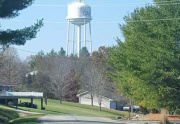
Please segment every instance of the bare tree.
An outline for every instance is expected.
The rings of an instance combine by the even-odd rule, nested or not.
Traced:
[[[108,68],[107,64],[106,63],[106,57],[108,56],[107,51],[108,51],[107,48],[103,47],[100,47],[98,50],[98,51],[93,52],[92,56],[91,56],[90,60],[93,65],[97,70],[97,72],[98,80],[96,81],[95,88],[96,94],[98,99],[99,109],[101,112],[102,97],[106,95],[107,91],[111,90],[112,86],[113,85],[108,85],[110,81],[109,82],[109,78],[107,78],[106,72]]]
[[[73,59],[65,58],[67,57],[53,56],[50,56],[42,58],[40,62],[36,66],[38,65],[38,72],[42,74],[47,76],[49,80],[49,84],[47,88],[54,94],[55,94],[56,98],[58,98],[61,105],[62,101],[62,96],[64,91],[65,93],[65,90],[63,90],[65,79],[64,77],[70,72],[70,70],[74,69],[74,71],[76,67],[75,64],[76,64]]]
[[[79,89],[79,85],[78,80],[79,82],[79,77],[76,72],[72,69],[64,78],[64,85],[62,90],[63,94],[62,93],[63,97],[63,100],[71,102],[78,102],[79,100],[77,96]]]
[[[19,87],[15,87],[19,89],[16,90],[24,90],[25,86],[23,85],[25,85],[26,75],[29,71],[28,64],[26,61],[23,61],[19,62],[19,75],[20,79],[18,83]]]
[[[17,51],[16,52],[15,48],[8,48],[4,51],[3,52],[1,58],[0,74],[1,75],[0,78],[2,83],[9,84],[17,84],[20,80],[20,74],[19,76],[20,68],[20,61]]]
[[[84,89],[87,91],[89,91],[91,100],[91,105],[93,106],[94,97],[96,93],[96,86],[98,79],[98,72],[97,70],[90,61],[87,61],[87,62],[84,68],[82,76],[81,77],[83,90]]]

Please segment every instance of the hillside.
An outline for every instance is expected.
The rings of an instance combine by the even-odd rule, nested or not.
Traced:
[[[8,108],[9,107],[1,106],[0,104],[0,124],[25,124],[23,123],[30,124],[36,124],[36,120],[40,117],[43,115],[29,115],[24,117],[20,117],[20,114],[12,109]]]
[[[40,100],[36,99],[35,98],[33,104],[37,104],[38,108],[36,109],[29,108],[23,107],[17,107],[20,109],[28,111],[41,113],[46,114],[64,115],[69,114],[79,115],[88,116],[106,117],[110,118],[114,118],[120,116],[126,116],[127,114],[128,113],[124,112],[102,108],[102,111],[100,112],[98,107],[85,105],[78,104],[78,103],[63,102],[60,105],[58,100],[52,100],[48,99],[48,103],[46,106],[43,102],[45,109],[46,110],[40,110]],[[30,102],[30,99],[21,99],[19,101],[21,100],[21,102]]]

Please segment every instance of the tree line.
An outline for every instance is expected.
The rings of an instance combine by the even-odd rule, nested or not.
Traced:
[[[62,47],[59,52],[56,52],[52,49],[49,53],[45,53],[42,51],[33,56],[34,55],[29,56],[25,61],[21,61],[18,56],[16,49],[10,47],[6,49],[6,50],[2,52],[1,57],[0,63],[3,63],[0,67],[0,75],[1,75],[0,79],[1,83],[6,84],[14,84],[19,85],[17,91],[25,91],[29,92],[34,91],[39,92],[43,92],[45,97],[53,99],[58,99],[60,104],[61,104],[63,100],[71,102],[78,102],[79,100],[76,94],[88,91],[90,93],[91,105],[93,105],[93,101],[95,96],[98,98],[98,102],[101,110],[102,97],[109,97],[115,100],[121,99],[121,104],[125,104],[126,100],[122,95],[121,98],[117,92],[117,88],[113,85],[113,81],[106,75],[106,71],[110,69],[106,62],[106,58],[109,54],[107,52],[109,48],[104,47],[100,47],[98,51],[93,52],[91,56],[85,48],[82,49],[80,53],[80,57],[74,56],[68,56],[70,57],[65,56],[65,52]]]

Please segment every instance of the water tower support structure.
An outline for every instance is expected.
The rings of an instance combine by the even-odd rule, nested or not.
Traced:
[[[68,23],[67,34],[67,39],[66,50],[66,54],[68,57],[68,53],[69,41],[69,35],[70,25],[70,21],[68,19]]]
[[[90,40],[90,53],[92,53],[92,40],[91,27],[91,22],[89,22],[89,28]]]
[[[75,48],[74,44],[75,46],[75,25],[73,23],[73,44],[72,42],[73,49],[72,47],[73,53],[72,53],[74,56],[75,52],[74,54]]]
[[[71,50],[73,55],[75,55],[75,43],[77,43],[77,47],[76,48],[77,52],[76,53],[79,58],[81,47],[82,46],[83,46],[87,48],[87,36],[86,38],[87,32],[87,24],[89,24],[89,38],[88,42],[90,42],[90,46],[88,43],[89,46],[88,49],[91,55],[92,51],[92,45],[91,28],[91,23],[90,23],[92,19],[91,14],[91,7],[87,5],[83,2],[80,0],[79,1],[73,2],[69,4],[68,5],[68,14],[67,18],[68,22],[67,35],[67,44],[66,49],[67,57],[69,54],[69,42],[71,41],[72,43],[72,50]],[[73,24],[74,26],[74,30],[72,31],[70,31],[70,24]],[[72,41],[71,39],[70,41],[69,34],[71,33],[73,34]],[[77,26],[77,34],[75,29]],[[83,30],[84,32],[84,33],[80,31]],[[77,39],[77,41],[74,40]],[[83,40],[80,39],[82,38]],[[83,28],[84,26],[84,30]]]
[[[77,26],[77,54],[79,58],[81,46],[81,26]]]
[[[84,19],[84,47],[86,47],[86,24]]]

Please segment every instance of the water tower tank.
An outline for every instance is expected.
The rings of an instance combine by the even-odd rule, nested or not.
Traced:
[[[83,2],[72,2],[74,3],[70,3],[68,6],[68,14],[67,18],[70,22],[71,23],[76,25],[80,25],[78,26],[83,25],[88,23],[92,20],[91,13],[91,7],[87,5]]]

